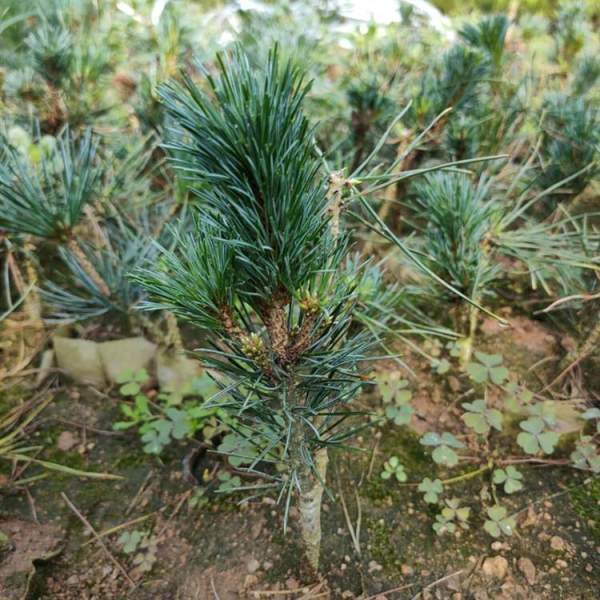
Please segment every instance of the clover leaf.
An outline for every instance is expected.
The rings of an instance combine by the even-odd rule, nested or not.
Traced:
[[[582,414],[582,417],[587,420],[600,419],[600,408],[598,408],[594,407],[587,410]]]
[[[514,466],[510,465],[505,469],[496,469],[493,474],[493,483],[498,484],[504,484],[504,491],[508,494],[516,492],[522,489],[523,485],[521,482],[523,476]]]
[[[384,375],[380,380],[378,385],[382,398],[383,403],[386,404],[394,403],[400,405],[406,404],[412,398],[412,392],[408,389],[406,389],[408,385],[408,381],[400,378],[397,372],[393,372]]]
[[[399,461],[398,457],[392,455],[384,464],[384,469],[380,475],[381,478],[385,480],[389,479],[393,476],[400,482],[405,482],[407,479],[407,473],[406,475],[403,465]]]
[[[168,408],[165,412],[171,421],[172,423],[172,429],[171,434],[174,439],[182,439],[191,433],[188,418],[186,412],[175,408]]]
[[[600,473],[600,455],[595,444],[593,442],[593,436],[584,436],[577,442],[576,449],[571,453],[570,458],[573,463],[573,466],[579,469],[590,470],[596,474]]]
[[[122,396],[134,396],[139,393],[141,388],[139,384],[133,381],[129,381],[131,382],[126,383],[120,387],[119,391]]]
[[[449,371],[451,366],[449,361],[446,359],[433,359],[431,362],[431,367],[437,374],[441,375],[445,374]]]
[[[555,403],[548,401],[540,402],[530,406],[528,409],[531,416],[535,417],[539,417],[547,426],[551,426],[555,425],[556,421],[556,408]]]
[[[220,492],[230,492],[241,486],[242,482],[239,476],[232,476],[229,472],[225,471],[220,471],[217,477],[221,483],[220,484],[218,490]]]
[[[436,533],[440,535],[446,532],[452,533],[456,531],[456,523],[463,529],[468,529],[468,519],[470,512],[470,507],[460,507],[460,500],[457,498],[453,498],[445,501],[446,506],[442,509],[441,513],[436,516],[436,523],[433,524],[433,528]]]
[[[405,425],[409,423],[412,415],[413,414],[413,410],[411,406],[407,404],[408,405],[399,406],[391,405],[386,407],[385,412],[386,417],[390,420],[396,425]]]
[[[464,448],[464,444],[458,440],[452,434],[445,432],[440,435],[434,432],[426,432],[420,440],[420,443],[427,446],[437,446],[432,453],[432,458],[436,463],[451,467],[458,464],[459,458],[453,448]]]
[[[477,383],[483,383],[490,381],[498,385],[504,383],[508,378],[509,373],[507,368],[502,366],[503,358],[501,355],[490,355],[476,351],[475,355],[479,362],[471,362],[467,364],[466,371],[473,381]]]
[[[484,529],[493,537],[498,538],[503,534],[507,536],[511,536],[516,526],[514,518],[507,515],[507,509],[504,507],[499,505],[495,505],[487,509],[487,514],[489,518],[484,522]]]
[[[441,513],[436,516],[436,521],[432,526],[437,535],[442,535],[445,533],[454,533],[456,530],[456,524],[450,520],[446,519]]]
[[[140,428],[140,433],[142,433],[141,439],[144,444],[144,451],[150,454],[159,454],[165,446],[169,443],[172,429],[172,422],[160,419],[146,424]]]
[[[468,412],[463,415],[462,418],[466,425],[472,429],[477,433],[483,435],[487,435],[492,427],[498,431],[502,431],[502,415],[500,411],[488,408],[484,400],[476,400],[471,403],[465,403],[462,405]]]
[[[121,546],[123,551],[127,554],[131,554],[135,552],[139,545],[142,540],[143,536],[142,532],[135,530],[131,532],[123,532],[116,542]]]
[[[540,417],[532,417],[518,424],[523,431],[517,435],[517,442],[527,454],[535,455],[541,451],[546,454],[552,454],[556,445],[561,437],[559,433],[551,431],[545,431],[545,421]]]
[[[418,487],[418,491],[424,493],[424,499],[426,503],[434,504],[438,502],[438,497],[443,491],[443,485],[440,479],[436,479],[432,481],[430,478],[426,477],[421,482]]]

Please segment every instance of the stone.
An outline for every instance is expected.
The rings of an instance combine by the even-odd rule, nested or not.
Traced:
[[[106,382],[104,371],[97,343],[89,340],[66,338],[55,336],[53,342],[58,367],[69,377],[78,383],[90,384],[97,387],[103,387]]]
[[[259,561],[254,558],[253,558],[248,561],[246,565],[248,573],[252,574],[259,570],[260,566],[260,565]]]
[[[192,382],[201,375],[202,370],[199,362],[184,355],[185,354],[171,352],[164,350],[160,350],[155,357],[155,367],[156,375],[161,391],[169,393],[174,393],[184,395],[190,393],[192,386]]]
[[[410,565],[404,564],[402,565],[401,566],[401,572],[403,576],[407,577],[413,575],[414,571],[414,570]]]
[[[522,557],[518,559],[517,565],[519,569],[524,576],[526,580],[529,585],[534,585],[536,578],[536,569],[530,558]]]
[[[55,362],[55,353],[53,349],[46,349],[42,354],[39,367],[36,376],[35,385],[38,386],[43,382],[50,373],[53,366]]]
[[[491,577],[498,579],[504,579],[507,573],[508,569],[508,562],[505,557],[499,556],[489,557],[485,559],[482,566],[482,570],[485,575]]]
[[[68,451],[74,447],[78,442],[77,436],[72,433],[68,431],[63,431],[59,436],[57,442],[57,446],[59,450],[64,451]]]
[[[555,563],[555,566],[559,569],[565,569],[568,567],[568,563],[565,560],[561,559],[557,559]]]
[[[567,549],[567,545],[565,541],[561,537],[557,536],[552,536],[550,540],[550,545],[553,550],[561,552],[565,551]]]
[[[111,383],[115,383],[120,376],[127,370],[135,372],[145,369],[149,370],[152,360],[156,353],[157,345],[151,342],[142,337],[134,337],[104,342],[98,344],[100,355],[106,376]]]
[[[377,572],[382,570],[383,568],[380,564],[373,560],[371,560],[368,565],[368,572],[371,573]]]

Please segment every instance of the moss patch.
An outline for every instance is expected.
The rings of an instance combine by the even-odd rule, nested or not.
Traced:
[[[596,542],[600,542],[600,478],[596,477],[588,485],[584,485],[575,489],[570,492],[570,499],[574,509],[586,523],[593,535]]]

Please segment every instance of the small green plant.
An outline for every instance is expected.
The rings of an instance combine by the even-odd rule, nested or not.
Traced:
[[[146,531],[134,530],[130,532],[123,532],[117,541],[124,553],[132,557],[132,561],[134,565],[134,573],[139,574],[145,573],[151,571],[157,559],[158,539]]]
[[[409,423],[414,411],[410,403],[412,396],[412,392],[407,388],[408,381],[400,378],[398,372],[391,372],[378,379],[379,388],[384,406],[385,416],[396,425],[405,425]]]
[[[531,417],[528,419],[519,423],[519,425],[522,430],[517,437],[517,442],[526,453],[532,455],[536,455],[541,452],[545,454],[552,454],[560,438],[560,434],[556,432],[547,430],[547,426],[543,418],[539,417]]]
[[[503,485],[504,493],[511,494],[523,489],[523,484],[522,482],[523,476],[514,466],[510,465],[504,469],[502,468],[494,470],[493,475],[493,483],[497,485]]]
[[[478,23],[474,25],[467,25],[458,33],[467,43],[474,47],[484,51],[489,57],[496,72],[500,70],[504,49],[506,35],[510,24],[509,20],[505,15],[500,14],[487,17],[483,19]]]
[[[151,402],[147,395],[143,390],[143,385],[149,381],[149,374],[143,369],[136,372],[130,370],[122,373],[118,380],[121,395],[134,401],[121,403],[120,408],[126,419],[113,424],[114,430],[125,430],[136,427],[139,431],[145,452],[158,455],[174,440],[182,440],[201,432],[207,440],[226,428],[218,422],[219,417],[223,423],[228,420],[225,411],[217,407],[205,407],[202,401],[184,400],[177,394],[158,394],[155,401]],[[192,385],[193,389],[202,389],[209,395],[216,390],[212,381],[206,375],[202,378],[206,384],[197,381]]]
[[[463,443],[458,440],[454,435],[448,432],[444,432],[440,434],[433,432],[427,432],[420,438],[420,443],[426,446],[431,446],[435,448],[432,453],[433,460],[438,464],[450,467],[458,465],[459,458],[454,449],[461,449],[465,447]]]
[[[577,441],[575,450],[571,453],[570,458],[575,468],[586,470],[591,470],[592,473],[596,474],[600,473],[600,454],[592,436],[583,436]]]
[[[380,475],[381,479],[387,480],[394,476],[398,482],[405,482],[407,479],[407,475],[405,471],[404,467],[396,456],[391,456],[388,460],[384,462],[384,466],[383,470]]]
[[[433,525],[434,532],[439,535],[446,533],[455,533],[457,526],[463,529],[469,529],[468,519],[470,514],[470,507],[460,507],[460,501],[457,497],[445,500],[445,504],[440,514],[436,515],[436,521]]]
[[[502,413],[498,410],[489,408],[484,400],[475,400],[474,402],[462,404],[463,408],[467,411],[462,417],[466,425],[472,429],[478,434],[483,435],[487,435],[492,427],[500,432],[502,429]]]
[[[443,489],[444,489],[442,481],[438,479],[431,480],[430,478],[426,477],[419,483],[418,490],[424,494],[424,501],[431,504],[436,504],[439,499],[439,495],[443,493]]]
[[[495,505],[488,508],[487,513],[488,518],[484,523],[484,528],[492,537],[497,538],[501,537],[502,535],[511,536],[516,528],[516,523],[513,517],[507,515],[507,509],[504,507],[499,505]]]
[[[508,378],[508,369],[502,365],[503,361],[503,357],[497,354],[493,355],[486,354],[475,350],[475,357],[479,360],[476,362],[474,361],[467,364],[466,371],[474,382],[481,384],[490,381],[498,385],[503,384]]]
[[[217,476],[218,481],[220,482],[218,488],[218,492],[223,493],[230,493],[234,491],[242,486],[242,481],[238,475],[233,475],[227,471],[220,471]]]

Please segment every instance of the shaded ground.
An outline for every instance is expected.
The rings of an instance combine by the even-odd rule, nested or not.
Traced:
[[[482,530],[481,495],[489,492],[482,477],[453,485],[452,492],[473,510],[472,528],[454,535],[436,536],[431,527],[436,511],[428,507],[414,485],[402,485],[379,479],[383,461],[392,454],[398,455],[414,482],[425,476],[449,476],[435,467],[411,430],[392,426],[372,431],[355,441],[359,452],[333,456],[328,481],[332,494],[343,496],[346,512],[340,502],[325,501],[321,582],[301,570],[301,549],[294,544],[295,515],[291,512],[292,532],[283,537],[280,510],[270,498],[239,505],[236,498],[210,495],[198,501],[195,489],[182,478],[181,459],[192,446],[188,443],[170,447],[161,460],[143,454],[136,433],[112,433],[111,424],[117,417],[118,399],[83,388],[69,387],[55,391],[55,401],[43,414],[32,433],[35,443],[45,446],[44,457],[75,468],[110,472],[124,476],[119,482],[91,480],[53,473],[27,487],[0,490],[0,553],[0,598],[37,600],[130,598],[163,600],[261,598],[327,598],[412,599],[421,592],[421,598],[596,599],[600,583],[600,483],[570,469],[544,466],[523,468],[527,484],[524,491],[501,500],[517,516],[518,530],[514,536],[495,541]],[[414,429],[421,432],[442,422],[445,429],[459,429],[455,399],[469,391],[461,377],[431,377],[418,360],[410,359],[419,376],[414,385]],[[533,322],[521,322],[514,332],[501,332],[484,323],[481,348],[503,352],[533,382],[543,375],[548,362],[529,371],[530,367],[554,353],[559,342]],[[150,570],[144,571],[136,562],[136,553],[126,554],[117,540],[124,531],[145,532],[150,543],[140,554]],[[372,407],[376,399],[366,396],[359,400],[361,407]],[[209,474],[217,463],[208,458],[203,466]],[[82,517],[93,527],[101,542],[91,534]],[[40,472],[34,467],[28,468],[25,477]],[[357,532],[358,543],[353,543],[350,530]]]

